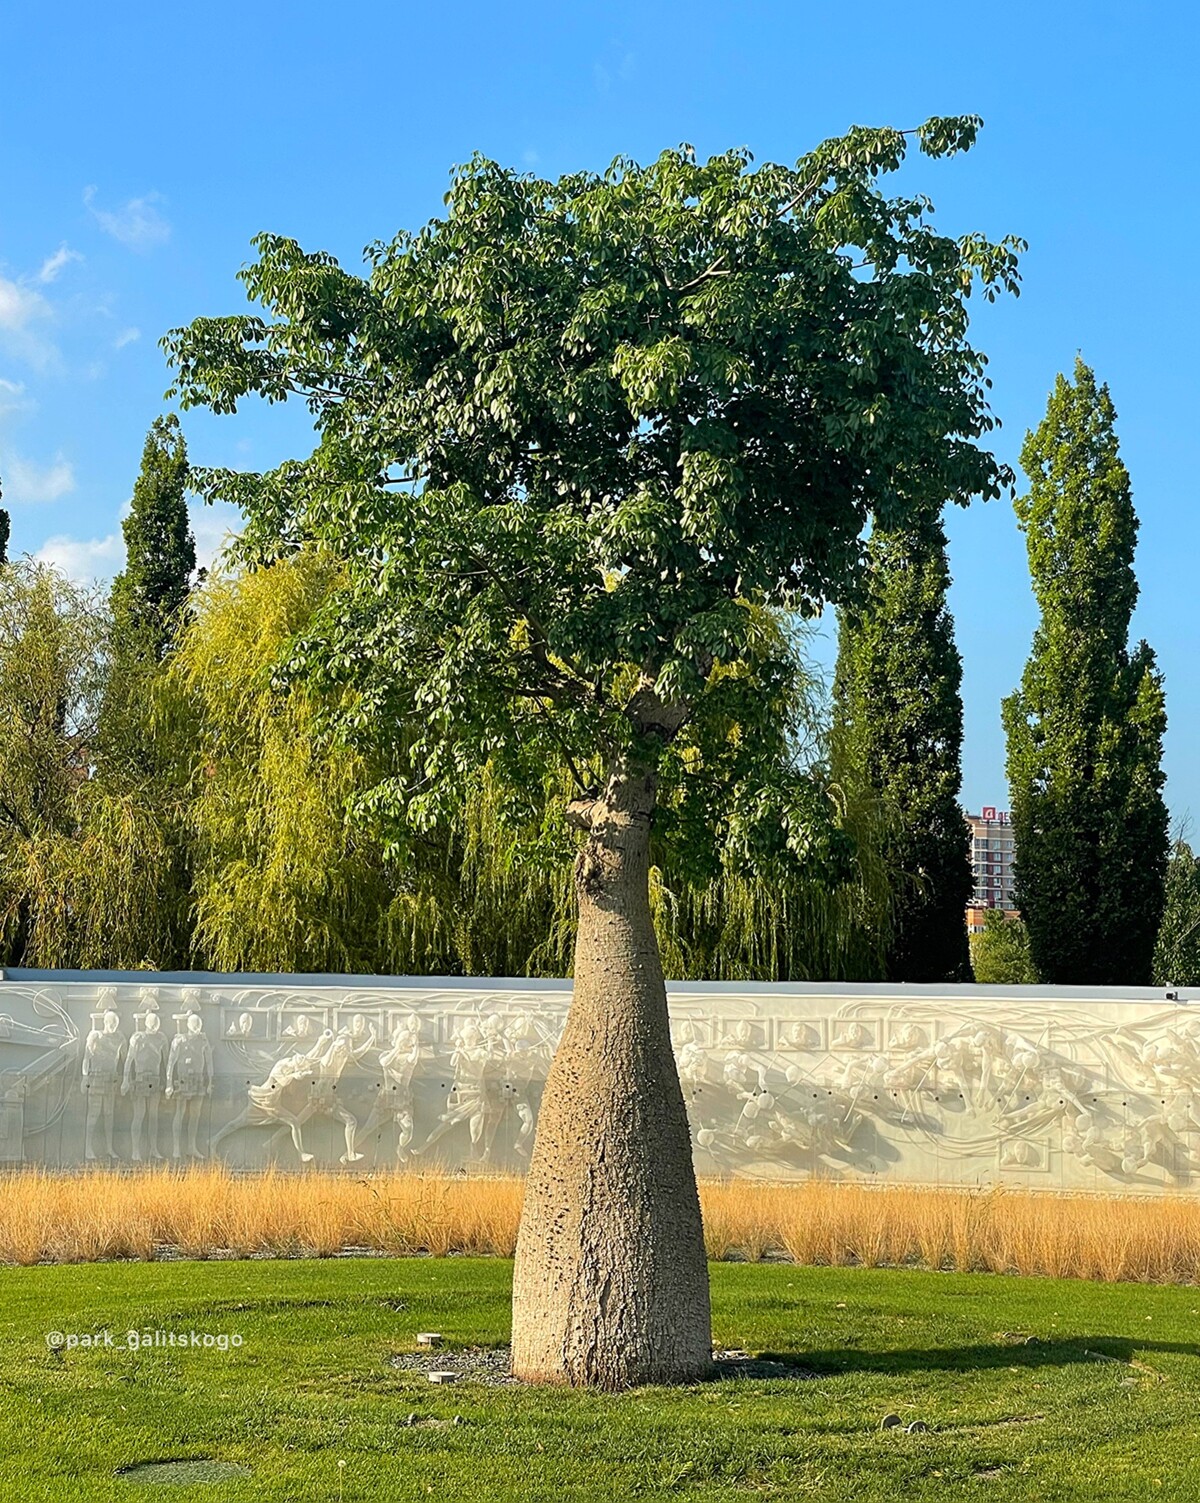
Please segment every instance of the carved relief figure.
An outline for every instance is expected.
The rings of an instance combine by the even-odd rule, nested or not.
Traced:
[[[286,1127],[302,1163],[312,1162],[315,1155],[305,1150],[301,1134],[302,1114],[309,1103],[309,1086],[315,1077],[316,1061],[334,1035],[328,1029],[309,1051],[290,1054],[274,1063],[262,1084],[248,1087],[248,1105],[240,1114],[222,1127],[211,1140],[214,1153],[225,1140],[243,1127],[266,1125]]]
[[[840,1032],[834,1039],[833,1047],[841,1049],[864,1049],[872,1043],[872,1037],[870,1029],[860,1021],[855,1019],[844,1024]]]
[[[120,1030],[120,1021],[117,1013],[111,1009],[104,1011],[101,1026],[90,1030],[84,1048],[81,1089],[87,1100],[85,1132],[85,1160],[96,1160],[96,1130],[98,1125],[102,1132],[105,1156],[114,1160],[113,1133],[114,1107],[120,1084],[120,1067],[127,1040]]]
[[[374,1025],[367,1026],[365,1017],[359,1013],[349,1027],[337,1034],[326,1028],[309,1050],[295,1052],[275,1062],[262,1085],[248,1087],[248,1106],[213,1137],[214,1150],[241,1127],[272,1126],[287,1129],[302,1163],[312,1162],[315,1156],[303,1146],[302,1126],[314,1115],[327,1115],[342,1123],[346,1150],[340,1159],[342,1163],[360,1162],[363,1156],[356,1148],[357,1120],[336,1095],[336,1087],[347,1065],[363,1057],[375,1045],[377,1036]]]
[[[536,1117],[533,1101],[534,1087],[544,1083],[557,1041],[540,1025],[523,1016],[516,1016],[507,1024],[504,1035],[504,1045],[506,1053],[506,1081],[512,1094],[511,1104],[518,1118],[518,1129],[513,1147],[519,1154],[527,1154],[530,1148]]]
[[[390,1124],[396,1127],[396,1158],[402,1163],[407,1157],[414,1130],[412,1081],[422,1052],[420,1019],[414,1014],[400,1020],[393,1030],[390,1047],[378,1057],[384,1078],[370,1114],[361,1131],[361,1136],[367,1137],[377,1129]]]
[[[157,1011],[149,1011],[142,1017],[142,1026],[132,1035],[126,1056],[122,1093],[133,1097],[132,1140],[132,1161],[142,1161],[142,1133],[145,1126],[150,1159],[158,1161],[164,1157],[159,1151],[158,1132],[159,1100],[163,1090],[164,1059],[166,1052],[166,1042],[161,1030],[160,1018]]]
[[[810,1052],[818,1048],[820,1036],[817,1029],[811,1024],[800,1021],[793,1021],[784,1028],[779,1043],[780,1048],[789,1051],[801,1051]]]
[[[197,1013],[188,1012],[183,1031],[172,1040],[167,1061],[167,1080],[165,1095],[175,1100],[173,1127],[173,1157],[177,1160],[183,1156],[183,1141],[186,1130],[187,1156],[194,1159],[204,1158],[197,1141],[202,1108],[212,1092],[213,1076],[212,1048],[204,1032],[202,1019]]]
[[[455,1128],[465,1123],[468,1129],[471,1160],[478,1163],[488,1162],[496,1131],[503,1116],[504,1055],[493,1047],[476,1021],[468,1019],[455,1035],[451,1061],[455,1076],[444,1111],[421,1147],[412,1152],[427,1153],[432,1146]]]
[[[327,1043],[317,1059],[317,1074],[312,1086],[312,1094],[308,1111],[304,1115],[318,1114],[330,1116],[341,1122],[344,1128],[345,1152],[340,1159],[342,1163],[360,1162],[364,1155],[356,1150],[357,1119],[335,1095],[335,1087],[347,1066],[362,1059],[377,1043],[377,1031],[374,1023],[369,1024],[363,1014],[355,1013],[349,1027],[343,1029]]]

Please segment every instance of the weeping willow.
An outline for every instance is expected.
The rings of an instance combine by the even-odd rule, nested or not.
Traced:
[[[540,817],[536,823],[515,825],[508,819],[501,790],[487,771],[465,802],[456,833],[455,854],[458,868],[459,906],[456,918],[456,947],[464,971],[475,975],[570,975],[575,931],[572,869],[573,843],[564,819],[569,786],[564,771],[550,769],[541,788]]]
[[[882,979],[892,916],[892,878],[882,858],[882,837],[887,828],[886,813],[873,799],[830,785],[825,791],[831,805],[831,819],[851,838],[853,853],[849,872],[838,882],[822,873],[803,869],[775,880],[728,865],[709,883],[697,884],[673,877],[669,867],[651,870],[651,902],[666,975],[675,979],[786,981],[866,981]]]
[[[329,564],[312,553],[302,553],[264,570],[211,577],[194,598],[192,616],[180,638],[159,696],[158,723],[189,749],[184,769],[186,821],[191,843],[192,948],[195,965],[218,970],[368,972],[376,968],[391,893],[379,844],[347,821],[346,809],[372,773],[359,756],[322,733],[320,704],[301,688],[278,683],[280,662],[334,582]]]
[[[395,773],[406,751],[402,726],[385,752],[348,744],[330,730],[347,707],[284,671],[339,579],[334,562],[303,550],[264,569],[215,573],[196,593],[173,656],[132,695],[141,735],[153,739],[144,774],[89,755],[112,672],[102,602],[46,570],[12,566],[0,573],[0,941],[6,962],[50,967],[199,968],[232,971],[569,976],[574,942],[573,837],[564,818],[570,784],[565,768],[548,767],[514,819],[510,791],[487,769],[446,824],[397,851],[372,823],[370,790]],[[833,823],[850,837],[853,859],[836,881],[818,866],[771,879],[754,873],[718,843],[715,867],[701,878],[664,845],[651,874],[651,900],[666,972],[677,979],[869,979],[880,975],[889,930],[891,877],[881,859],[885,821],[876,803],[824,777],[826,714],[818,678],[807,670],[797,676],[789,711],[788,754],[820,781]],[[763,624],[778,648],[778,623]]]
[[[175,963],[175,922],[164,896],[177,855],[157,811],[140,805],[136,796],[110,797],[87,797],[77,827],[70,836],[48,831],[11,849],[5,873],[5,889],[17,895],[26,920],[19,964],[48,968],[167,969]]]
[[[896,815],[865,788],[829,777],[829,703],[824,683],[808,657],[806,628],[774,618],[762,621],[763,650],[786,650],[796,660],[782,753],[818,787],[832,826],[847,837],[851,855],[846,870],[835,879],[824,866],[802,863],[775,877],[749,869],[717,839],[717,873],[702,881],[684,870],[669,848],[659,849],[650,873],[650,901],[666,976],[675,979],[752,980],[882,980],[892,928],[896,876],[883,857]],[[564,768],[551,770],[542,789],[542,819],[534,829],[515,827],[506,819],[503,799],[489,777],[469,798],[462,813],[463,840],[453,848],[461,866],[454,929],[457,957],[465,971],[484,974],[570,975],[575,922],[571,859],[573,844],[562,819],[569,779]]]
[[[454,824],[396,853],[370,819],[369,789],[395,771],[404,751],[402,727],[390,754],[373,758],[330,733],[341,709],[280,671],[337,581],[336,565],[304,550],[265,569],[214,577],[201,590],[171,665],[159,713],[192,748],[186,811],[192,838],[193,945],[197,964],[221,970],[513,974],[560,969],[570,941],[563,915],[570,885],[568,863],[540,860],[557,827],[553,779],[548,779],[542,824],[515,828],[504,819],[502,791],[486,775],[471,792]]]
[[[0,567],[0,946],[5,964],[54,964],[76,952],[80,817],[77,791],[87,776],[89,747],[93,741],[104,672],[105,621],[97,594],[77,588],[52,569],[26,560]]]
[[[194,766],[187,804],[193,837],[194,944],[198,963],[219,969],[566,976],[571,968],[575,926],[571,836],[563,818],[570,785],[564,769],[549,767],[529,803],[537,817],[514,821],[505,788],[489,770],[472,786],[455,818],[398,857],[363,813],[371,785],[395,769],[327,735],[328,706],[301,684],[281,680],[280,669],[338,579],[333,563],[303,552],[267,568],[212,580],[201,594],[170,671],[179,714],[190,719]],[[709,881],[689,880],[665,851],[652,874],[652,904],[667,973],[682,979],[848,979],[880,976],[889,930],[889,877],[880,857],[884,819],[872,800],[831,784],[825,788],[833,821],[852,838],[853,860],[841,881],[803,868],[780,881],[748,873],[727,856]],[[791,754],[819,771],[825,747],[825,713],[819,678],[807,670],[798,681],[804,694],[792,707]]]

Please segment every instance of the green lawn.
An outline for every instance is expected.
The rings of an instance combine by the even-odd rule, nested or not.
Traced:
[[[722,1345],[800,1356],[813,1380],[728,1381],[673,1391],[646,1389],[615,1398],[459,1384],[443,1390],[389,1367],[388,1357],[424,1329],[440,1330],[456,1345],[504,1342],[511,1265],[502,1261],[417,1259],[105,1265],[0,1270],[0,1500],[75,1502],[155,1496],[213,1500],[464,1500],[639,1499],[1006,1500],[1200,1498],[1200,1289],[938,1274],[721,1264],[713,1267],[715,1337]],[[46,1332],[124,1331],[130,1326],[240,1334],[237,1350],[47,1350]],[[202,1456],[244,1463],[252,1475],[231,1483],[151,1489],[114,1477],[114,1469],[147,1459]],[[930,1426],[924,1434],[877,1428],[888,1411]]]

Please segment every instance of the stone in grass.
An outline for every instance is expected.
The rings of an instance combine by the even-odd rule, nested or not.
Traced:
[[[417,1334],[416,1338],[417,1346],[422,1347],[433,1348],[441,1345],[443,1338],[441,1333],[431,1332],[422,1332]]]
[[[141,1484],[164,1485],[180,1485],[212,1483],[233,1480],[251,1476],[250,1468],[240,1464],[208,1458],[193,1458],[142,1462],[118,1469],[115,1475],[122,1480]]]
[[[427,1374],[429,1383],[441,1385],[453,1383],[458,1381],[461,1375],[457,1371],[441,1370],[433,1370]]]

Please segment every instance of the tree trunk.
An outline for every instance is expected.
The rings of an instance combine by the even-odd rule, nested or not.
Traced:
[[[575,868],[579,917],[572,1006],[543,1094],[513,1273],[513,1370],[526,1380],[615,1390],[639,1383],[688,1381],[704,1375],[712,1363],[707,1269],[687,1118],[669,1031],[664,979],[649,904],[649,834],[655,796],[654,775],[620,764],[583,818],[590,831]]]

